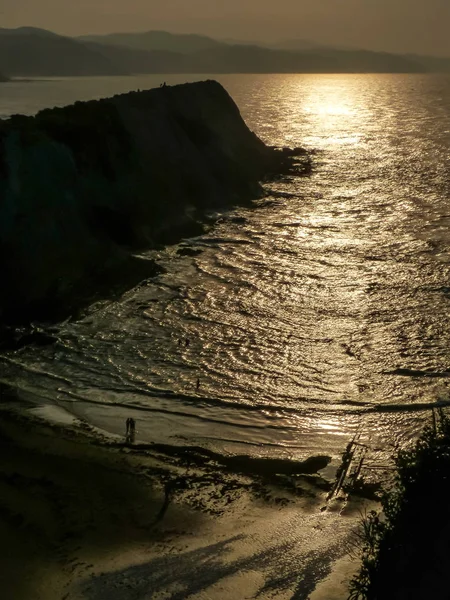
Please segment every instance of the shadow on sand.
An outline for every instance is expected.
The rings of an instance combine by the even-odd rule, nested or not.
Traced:
[[[183,600],[194,594],[199,594],[223,579],[236,575],[258,571],[264,573],[265,581],[255,596],[292,591],[292,600],[307,600],[319,581],[328,575],[331,570],[331,563],[343,552],[337,545],[324,552],[317,551],[303,552],[296,541],[289,541],[274,545],[264,550],[236,560],[228,560],[235,543],[244,540],[245,536],[238,535],[221,542],[181,554],[159,557],[140,565],[92,578],[88,582],[81,585],[81,591],[87,600],[150,600],[163,592],[166,600]]]

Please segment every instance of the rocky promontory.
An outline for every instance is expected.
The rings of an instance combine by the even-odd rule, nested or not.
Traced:
[[[172,242],[199,230],[199,215],[206,210],[229,206],[261,196],[260,181],[268,174],[282,170],[289,160],[287,153],[267,147],[245,124],[236,105],[221,85],[212,81],[123,94],[112,98],[41,111],[36,117],[15,116],[0,123],[0,314],[5,322],[63,313],[72,300],[103,279],[120,277],[120,270],[128,270],[128,262],[134,251]]]

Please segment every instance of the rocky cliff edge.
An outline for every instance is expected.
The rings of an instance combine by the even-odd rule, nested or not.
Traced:
[[[206,209],[229,206],[261,195],[260,181],[267,173],[277,171],[286,159],[286,155],[268,147],[246,126],[236,105],[221,85],[214,80],[125,94],[112,98],[43,111],[34,117],[15,116],[0,125],[0,319],[13,321],[65,313],[65,308],[88,287],[125,264],[136,249],[153,247],[176,240],[195,230],[196,216]]]

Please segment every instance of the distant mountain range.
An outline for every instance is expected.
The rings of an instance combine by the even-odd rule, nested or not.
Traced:
[[[93,75],[121,75],[125,72],[110,61],[105,55],[87,47],[81,42],[40,29],[25,27],[17,29],[6,29],[0,28],[0,71],[9,76],[70,76]]]
[[[425,60],[418,56],[413,57],[363,50],[325,47],[307,40],[288,40],[274,44],[236,42],[232,40],[220,41],[205,36],[195,35],[181,35],[158,31],[150,31],[141,33],[120,33],[101,35],[82,36],[79,40],[98,52],[103,52],[111,61],[130,72],[149,73],[265,73],[269,72],[316,73],[404,72],[427,72],[436,68],[450,71],[450,59],[435,63]]]
[[[136,50],[157,51],[165,51],[174,52],[182,54],[190,54],[205,51],[227,45],[223,42],[220,42],[208,37],[194,34],[174,34],[163,31],[150,31],[139,33],[115,33],[103,35],[97,35],[81,36],[78,40],[83,41],[95,42],[105,45],[119,46]]]
[[[18,29],[0,29],[0,70],[8,76],[75,76],[167,73],[383,73],[450,72],[450,59],[385,53],[354,49],[328,48],[303,40],[290,40],[276,44],[235,43],[231,41],[219,41],[202,35],[182,35],[159,31],[84,36],[74,39],[62,36],[37,28],[23,27]]]

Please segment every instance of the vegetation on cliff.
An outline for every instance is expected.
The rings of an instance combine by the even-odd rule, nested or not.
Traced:
[[[396,461],[396,478],[392,489],[385,494],[382,504],[383,508],[382,516],[372,511],[363,521],[363,553],[361,570],[351,583],[349,600],[421,600],[428,598],[443,600],[449,597],[447,570],[450,553],[450,507],[449,503],[450,487],[450,419],[440,408],[433,412],[433,424],[427,427],[413,449],[399,452]]]

